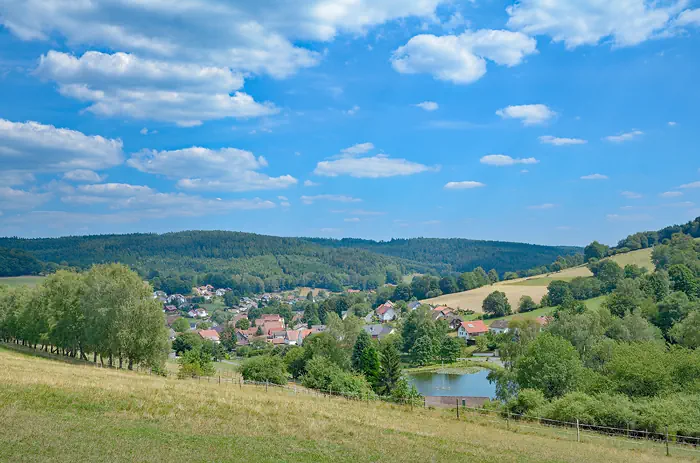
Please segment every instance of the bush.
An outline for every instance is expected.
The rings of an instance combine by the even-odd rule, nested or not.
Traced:
[[[517,415],[523,415],[527,417],[537,417],[541,407],[543,407],[546,403],[546,399],[541,391],[534,389],[523,389],[518,392],[517,396],[513,398],[506,403],[506,410]]]
[[[180,369],[178,373],[179,378],[206,376],[211,376],[216,372],[210,354],[199,346],[192,349],[185,351],[179,361],[180,365]]]
[[[248,359],[243,364],[241,368],[241,374],[246,381],[265,382],[282,385],[287,383],[287,372],[283,360],[278,356],[263,355]]]
[[[523,295],[519,301],[519,306],[518,310],[520,313],[524,313],[532,311],[537,309],[537,305],[532,298],[528,295]]]
[[[341,369],[340,367],[325,357],[319,356],[313,358],[306,363],[306,372],[302,378],[302,384],[303,386],[324,391],[329,391],[344,395],[360,397],[375,396],[371,387],[364,377],[360,375],[354,375]]]

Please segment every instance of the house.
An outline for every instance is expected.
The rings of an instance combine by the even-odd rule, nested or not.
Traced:
[[[509,326],[509,321],[504,319],[500,319],[502,320],[497,320],[493,321],[489,327],[489,332],[496,334],[508,333],[510,331]]]
[[[371,311],[363,318],[366,324],[367,323],[372,323],[374,319],[375,313]]]
[[[177,307],[173,305],[167,305],[164,307],[164,311],[169,313],[173,313],[178,311]]]
[[[466,321],[462,322],[458,330],[458,335],[459,337],[468,341],[472,340],[479,336],[486,334],[489,330],[482,320],[477,320],[473,321]]]
[[[248,336],[247,332],[237,329],[236,332],[236,339],[237,337],[236,344],[239,345],[248,345],[249,343]]]
[[[218,289],[215,291],[215,295],[219,297],[223,297],[226,293],[226,290],[224,289]]]
[[[169,332],[168,337],[169,335],[169,340],[172,341],[176,339],[177,333],[171,328],[169,328]]]
[[[376,308],[375,312],[382,323],[387,322],[396,319],[396,313],[394,305],[391,301],[388,301]]]
[[[461,317],[458,315],[452,312],[451,312],[446,315],[444,319],[449,325],[451,330],[457,330],[463,321]]]
[[[408,310],[413,311],[417,309],[421,304],[420,302],[416,300],[417,301],[412,301],[407,304],[407,306]]]
[[[199,330],[198,333],[202,339],[209,340],[210,340],[216,343],[219,343],[219,335],[216,331],[212,329],[207,329],[209,330]]]
[[[364,331],[366,331],[373,339],[377,339],[381,341],[383,338],[395,332],[394,328],[387,325],[379,324],[374,324],[372,325],[367,325],[363,326]]]
[[[168,304],[170,304],[181,305],[186,303],[186,297],[180,294],[174,294],[169,296],[168,296],[166,300]]]
[[[287,330],[285,336],[285,343],[289,345],[295,345],[298,343],[299,339],[300,332],[295,330]]]

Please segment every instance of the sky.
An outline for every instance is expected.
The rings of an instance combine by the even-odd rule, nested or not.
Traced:
[[[685,222],[700,215],[700,85],[700,2],[625,0],[462,0],[302,0],[298,1],[150,0],[1,0],[0,9],[0,236],[45,237],[71,235],[216,229],[289,236],[359,237],[382,240],[410,237],[454,237],[582,246],[595,239],[612,245],[630,233]]]

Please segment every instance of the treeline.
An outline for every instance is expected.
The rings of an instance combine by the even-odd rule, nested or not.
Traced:
[[[585,423],[619,428],[640,429],[657,432],[667,425],[674,434],[700,435],[700,291],[700,245],[690,236],[676,233],[664,244],[656,246],[652,254],[656,269],[652,274],[632,264],[622,268],[612,260],[593,261],[589,266],[595,277],[552,282],[544,302],[557,307],[553,319],[542,334],[538,324],[528,321],[513,321],[508,334],[498,336],[497,343],[507,369],[492,374],[503,411],[566,421],[580,420]],[[607,295],[600,309],[589,309],[581,301],[600,294]]]
[[[4,248],[0,247],[0,277],[6,277],[30,275],[38,275],[43,269],[43,265],[33,255],[21,250]]]
[[[662,244],[666,240],[670,240],[674,234],[681,233],[695,238],[700,237],[700,216],[682,225],[672,225],[656,231],[650,231],[640,232],[630,235],[624,239],[619,241],[618,244],[612,251],[617,253],[624,252],[631,250],[642,249],[652,247],[658,244]]]
[[[122,368],[125,362],[130,370],[135,364],[159,370],[163,367],[169,348],[161,304],[152,298],[152,289],[136,274],[121,264],[95,265],[83,274],[61,270],[50,276],[37,288],[20,287],[12,288],[0,286],[0,339],[6,342],[12,342],[86,360],[91,356],[93,362],[106,363],[110,366],[117,365]]]
[[[460,273],[473,270],[478,267],[499,269],[501,273],[533,268],[549,264],[561,256],[567,256],[580,253],[581,248],[565,246],[544,246],[521,243],[475,240],[452,238],[448,239],[428,238],[394,239],[387,241],[377,241],[347,238],[339,240],[317,238],[309,240],[327,247],[350,248],[358,248],[386,255],[424,263],[438,262],[449,265],[451,271]]]

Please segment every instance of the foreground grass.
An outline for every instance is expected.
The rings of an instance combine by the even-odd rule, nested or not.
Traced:
[[[12,286],[12,287],[25,285],[32,287],[37,285],[43,282],[46,277],[42,276],[20,276],[18,277],[0,277],[0,285]]]
[[[569,437],[561,438],[506,431],[504,427],[468,418],[457,422],[449,411],[417,409],[413,411],[405,407],[331,399],[249,386],[181,381],[119,371],[67,364],[0,348],[0,461],[25,462],[112,462],[119,461],[140,462],[163,461],[173,462],[248,461],[260,462],[375,461],[566,462],[655,462],[665,458],[657,448],[632,450],[607,442],[575,443]]]

